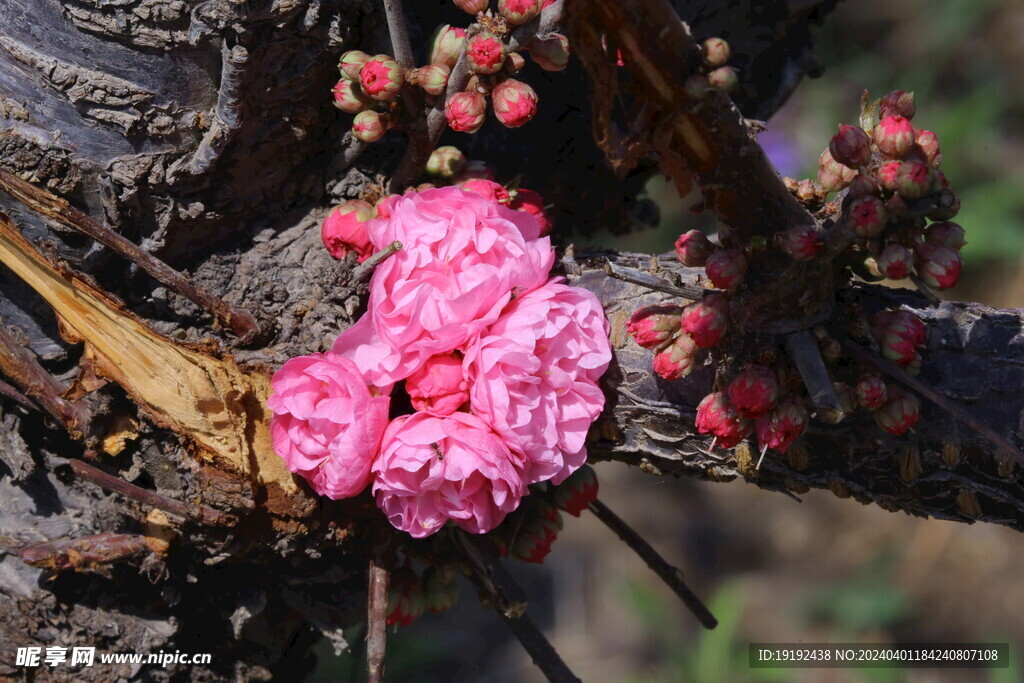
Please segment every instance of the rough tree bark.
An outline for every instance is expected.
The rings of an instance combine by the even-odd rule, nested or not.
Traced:
[[[104,650],[213,652],[211,666],[151,672],[154,678],[257,679],[309,665],[308,648],[323,632],[341,649],[343,629],[364,619],[369,537],[388,534],[367,499],[333,503],[316,499],[273,464],[261,411],[269,370],[289,356],[321,350],[359,314],[364,287],[319,247],[318,223],[332,199],[357,196],[395,167],[404,145],[399,135],[371,147],[354,165],[343,118],[328,105],[336,58],[344,49],[387,50],[382,9],[373,0],[123,0],[20,0],[0,4],[0,166],[57,195],[183,271],[212,294],[255,314],[262,333],[244,343],[216,325],[212,315],[42,210],[47,197],[26,202],[0,191],[0,208],[12,218],[0,230],[0,309],[4,384],[0,388],[0,636],[6,644],[0,675],[16,674],[11,658],[17,645],[95,645]],[[606,381],[610,407],[593,432],[591,453],[649,470],[724,480],[742,476],[765,488],[796,492],[816,487],[917,514],[1024,527],[1024,494],[1017,465],[973,431],[926,402],[921,427],[909,438],[892,439],[855,418],[834,427],[817,426],[785,459],[769,458],[755,471],[749,451],[716,452],[692,430],[693,409],[713,381],[708,369],[676,384],[654,379],[647,354],[625,342],[624,320],[637,304],[666,296],[604,274],[608,259],[636,275],[691,281],[696,277],[668,258],[568,250],[561,266],[572,281],[599,294],[611,320],[617,360]],[[511,174],[530,168],[529,185],[544,188],[559,208],[559,231],[590,232],[600,226],[623,232],[646,215],[634,198],[646,168],[619,181],[591,141],[586,79],[576,65],[567,73],[536,75],[543,108],[529,135],[519,137],[491,129],[470,141],[468,150]],[[933,310],[912,293],[857,285],[839,295],[872,308],[899,303],[917,310],[930,328],[923,380],[1019,445],[1024,429],[1024,314],[951,302]],[[755,0],[720,10],[716,1],[679,3],[697,38],[725,35],[748,77],[736,101],[750,118],[768,118],[813,64],[808,27],[836,3]],[[415,42],[439,22],[460,16],[444,3],[409,3]],[[128,679],[137,671],[122,669],[40,670],[40,677]],[[103,487],[105,471],[136,486],[113,494]],[[25,381],[40,369],[63,392],[69,413],[56,401],[53,383]]]

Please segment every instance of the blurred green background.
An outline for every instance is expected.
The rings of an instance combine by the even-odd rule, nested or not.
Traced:
[[[598,464],[602,498],[682,570],[722,623],[714,632],[702,631],[673,594],[594,517],[570,518],[543,567],[509,563],[532,597],[530,613],[582,680],[630,683],[653,681],[962,682],[1008,683],[1024,680],[1024,536],[1001,527],[917,519],[812,491],[800,502],[741,483],[727,485],[657,478],[611,464]],[[862,89],[878,97],[895,88],[915,91],[918,107],[914,124],[937,132],[941,143],[944,171],[963,202],[958,220],[967,230],[964,277],[950,296],[1006,307],[1024,306],[1024,2],[1001,0],[846,0],[819,32],[818,53],[827,68],[823,78],[804,82],[761,139],[782,174],[813,178],[817,159],[839,123],[855,123]],[[480,606],[467,583],[459,606],[449,614],[429,615],[389,636],[389,681],[538,681],[542,678],[496,616]],[[747,643],[766,642],[1010,642],[1012,667],[1000,670],[860,669],[751,670],[747,666]],[[598,243],[641,252],[669,251],[676,236],[699,222],[664,181],[652,181],[648,190],[663,210],[659,227],[622,238],[596,237]],[[354,650],[336,657],[325,643],[312,681],[361,680],[361,632],[347,634]]]

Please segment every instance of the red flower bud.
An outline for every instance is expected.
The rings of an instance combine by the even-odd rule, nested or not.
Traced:
[[[715,392],[705,397],[698,406],[697,411],[695,425],[699,433],[713,435],[716,439],[718,444],[724,448],[732,448],[751,432],[751,423],[740,418],[736,411],[723,393]]]
[[[806,261],[812,259],[822,246],[822,240],[814,227],[809,225],[791,227],[782,232],[779,237],[780,248],[793,259],[799,261]]]
[[[881,118],[893,116],[898,116],[911,120],[916,112],[916,107],[913,93],[900,90],[896,90],[887,94],[881,101],[879,114]]]
[[[727,66],[722,66],[708,73],[707,77],[709,85],[714,88],[726,92],[731,92],[738,86],[738,77],[734,68]]]
[[[500,13],[508,22],[514,26],[518,26],[529,22],[539,14],[542,8],[540,0],[498,0],[498,9]]]
[[[909,149],[915,138],[913,126],[908,119],[897,115],[884,117],[874,128],[873,135],[875,143],[882,153],[893,158],[899,158]]]
[[[499,121],[507,127],[512,128],[520,127],[530,120],[536,114],[537,102],[537,96],[534,90],[526,83],[513,79],[508,79],[497,85],[492,92],[492,103],[495,114]]]
[[[359,86],[353,81],[342,79],[332,88],[334,106],[342,111],[351,114],[355,114],[372,106],[373,100],[369,98],[364,94]]]
[[[873,410],[884,404],[888,399],[887,389],[886,385],[882,379],[876,376],[869,375],[862,378],[856,386],[855,391],[857,402],[860,406],[868,410]]]
[[[500,70],[505,60],[506,50],[504,43],[496,36],[490,32],[484,31],[470,38],[466,50],[466,56],[469,67],[473,73],[484,74],[493,74]]]
[[[692,371],[694,364],[694,356],[699,348],[689,335],[682,333],[675,337],[669,346],[655,355],[653,361],[653,368],[656,374],[667,380],[675,380],[687,376]]]
[[[424,572],[422,583],[426,608],[435,613],[445,611],[453,606],[458,602],[459,590],[454,573],[450,567],[442,567],[430,566]]]
[[[471,15],[475,16],[480,13],[486,11],[489,3],[488,0],[453,0],[454,4],[461,10]]]
[[[891,193],[897,191],[897,176],[902,165],[900,161],[888,161],[880,166],[876,174],[877,181],[882,189],[886,192]]]
[[[877,260],[877,264],[879,271],[887,277],[895,280],[907,278],[913,265],[914,260],[914,256],[911,250],[899,244],[889,244],[883,251]]]
[[[387,624],[406,626],[410,624],[423,613],[426,603],[422,585],[420,579],[411,571],[407,569],[400,569],[391,572],[388,608]]]
[[[641,347],[654,350],[660,349],[669,343],[674,335],[680,330],[682,308],[674,305],[665,304],[648,306],[638,309],[629,319],[626,324],[626,330]]]
[[[554,488],[553,502],[557,508],[577,517],[598,497],[598,479],[594,470],[588,465],[584,464],[559,485]]]
[[[371,57],[367,54],[359,50],[352,50],[343,54],[340,59],[338,66],[343,78],[351,81],[355,81],[359,80],[361,67]]]
[[[550,234],[553,226],[550,218],[545,211],[543,199],[539,193],[526,189],[520,189],[516,191],[515,196],[509,206],[515,210],[531,214],[537,219],[540,225],[540,231],[539,235],[543,237]]]
[[[897,387],[889,387],[889,400],[874,412],[875,420],[879,427],[885,431],[898,436],[904,434],[916,424],[920,416],[920,405],[916,396]]]
[[[917,356],[917,348],[923,344],[926,332],[924,326],[917,317],[907,311],[882,311],[874,316],[872,321],[874,334],[879,344],[883,357],[903,365],[913,362]]]
[[[683,309],[681,319],[681,329],[690,336],[699,347],[706,348],[717,345],[724,334],[727,325],[728,301],[724,295],[711,293],[706,295],[700,300],[688,305]]]
[[[543,39],[537,38],[530,42],[527,47],[533,60],[544,70],[553,72],[565,69],[568,63],[570,55],[568,39],[564,35],[553,33]]]
[[[728,44],[725,40],[715,37],[704,41],[702,44],[705,62],[711,67],[720,67],[726,64],[730,56],[730,49]]]
[[[432,152],[425,167],[427,174],[437,177],[444,178],[453,178],[462,170],[466,163],[466,157],[459,149],[453,146],[442,146]]]
[[[777,406],[772,411],[761,416],[756,422],[756,431],[760,445],[784,453],[806,429],[809,421],[809,415],[803,399],[791,395],[781,400]]]
[[[859,173],[848,186],[848,196],[852,199],[869,195],[878,197],[881,193],[881,189],[877,181],[870,175]]]
[[[737,287],[742,281],[747,269],[747,261],[742,250],[734,248],[717,251],[708,256],[705,266],[705,271],[715,287],[728,290]]]
[[[706,263],[707,259],[716,248],[701,231],[691,230],[679,236],[675,243],[676,256],[682,264],[691,267],[703,267]]]
[[[546,556],[550,553],[552,545],[563,525],[561,516],[557,509],[547,503],[535,500],[532,505],[523,509],[523,521],[518,530],[511,547],[511,554],[518,559],[528,562],[542,564]]]
[[[871,195],[858,198],[849,203],[846,209],[847,218],[854,233],[859,237],[876,237],[880,235],[885,226],[887,219],[887,212],[885,204],[878,198]]]
[[[483,124],[486,111],[486,101],[483,95],[477,92],[466,91],[453,94],[447,99],[445,107],[445,114],[450,127],[457,132],[475,133]]]
[[[941,161],[941,156],[938,138],[934,132],[926,130],[916,130],[916,143],[923,153],[927,161],[930,165],[937,166]]]
[[[757,418],[774,408],[778,402],[779,394],[779,388],[775,372],[766,366],[754,365],[746,368],[739,373],[728,386],[728,396],[731,403],[740,417],[747,418]]]
[[[900,165],[895,178],[896,190],[904,199],[917,199],[928,194],[932,185],[932,168],[925,163],[917,162],[905,162]]]
[[[967,244],[965,238],[965,231],[959,224],[947,221],[933,223],[926,229],[925,236],[926,242],[933,244],[950,248],[955,250],[959,250]]]
[[[374,218],[374,208],[363,200],[349,200],[334,208],[323,221],[321,231],[322,242],[332,256],[337,259],[343,259],[349,251],[354,251],[358,256],[358,261],[363,263],[373,252],[373,246],[370,241],[366,225],[368,221]]]
[[[469,384],[462,367],[462,359],[460,354],[454,352],[448,354],[431,356],[420,367],[407,378],[405,386],[414,409],[440,417],[451,415],[469,400]]]
[[[858,126],[846,125],[839,125],[838,132],[831,140],[829,148],[832,158],[849,168],[858,168],[867,164],[871,161],[870,139],[865,131]]]
[[[856,170],[841,164],[832,157],[830,150],[826,149],[819,157],[818,182],[827,192],[839,191],[849,185],[857,174]]]
[[[463,190],[475,193],[487,199],[503,205],[509,205],[511,202],[511,196],[507,189],[503,186],[493,181],[482,179],[472,179],[461,183],[459,185]]]
[[[927,242],[915,246],[916,260],[916,267],[918,274],[926,284],[939,290],[947,289],[954,286],[958,281],[962,265],[961,255],[954,249]]]
[[[369,143],[375,142],[381,138],[391,126],[391,120],[388,114],[370,110],[359,112],[354,118],[352,130],[354,136],[361,141]]]
[[[440,95],[445,92],[450,74],[450,68],[441,64],[429,64],[414,70],[410,74],[410,83],[417,85],[430,95]]]
[[[453,27],[447,24],[439,27],[432,40],[429,62],[433,64],[440,64],[452,69],[457,61],[466,39],[466,33],[465,29]]]
[[[370,58],[363,63],[359,73],[360,83],[365,94],[375,100],[388,100],[393,98],[405,84],[404,70],[397,61],[386,55],[377,55]]]

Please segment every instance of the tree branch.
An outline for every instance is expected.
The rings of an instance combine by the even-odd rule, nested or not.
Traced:
[[[369,582],[368,591],[367,616],[367,677],[368,683],[381,683],[384,679],[384,668],[386,648],[386,633],[389,592],[389,571],[378,564],[376,560],[370,560],[368,578]]]

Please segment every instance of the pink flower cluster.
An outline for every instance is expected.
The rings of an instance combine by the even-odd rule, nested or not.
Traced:
[[[379,265],[371,280],[367,314],[338,337],[331,352],[290,359],[274,377],[271,400],[273,445],[292,471],[303,475],[317,492],[335,499],[356,495],[371,483],[377,504],[395,526],[418,538],[433,534],[450,521],[473,533],[486,533],[517,507],[529,484],[548,480],[560,484],[586,461],[585,435],[605,404],[598,382],[611,360],[607,321],[595,296],[549,275],[555,255],[535,216],[454,186],[394,197],[367,227],[370,242],[377,250],[397,240],[403,248]],[[414,413],[394,415],[405,394]]]

